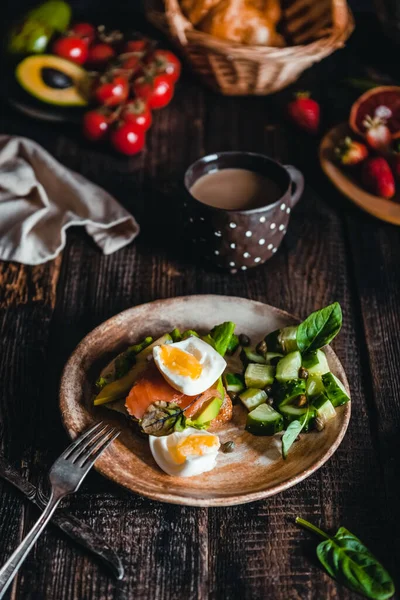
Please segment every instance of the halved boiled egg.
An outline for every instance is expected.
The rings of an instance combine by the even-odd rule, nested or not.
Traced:
[[[175,389],[189,396],[194,396],[200,394],[212,386],[218,379],[226,368],[226,362],[220,354],[211,346],[202,340],[194,336],[180,342],[164,345],[154,347],[153,352],[154,361],[158,369],[168,383]]]
[[[216,463],[216,459],[220,445],[219,437],[207,431],[203,431],[192,428],[188,428],[181,432],[175,432],[170,435],[159,437],[149,435],[150,448],[153,456],[159,467],[169,475],[184,477],[191,477],[212,470]]]

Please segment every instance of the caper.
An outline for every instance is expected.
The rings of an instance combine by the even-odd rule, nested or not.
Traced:
[[[239,342],[241,346],[249,346],[250,344],[250,339],[248,336],[244,334],[240,334],[239,337]]]
[[[229,391],[228,394],[231,400],[234,405],[238,402],[238,399],[239,397],[237,393]]]
[[[234,451],[235,447],[235,442],[233,441],[228,441],[224,443],[222,443],[220,448],[223,453],[230,453]]]
[[[263,340],[257,344],[256,349],[257,353],[265,357],[265,356],[267,352],[267,345],[265,341],[266,340]]]
[[[309,377],[309,373],[308,372],[304,367],[300,367],[299,372],[299,378],[303,379],[307,379]]]
[[[267,404],[271,406],[272,404],[273,406],[274,401],[273,397],[268,397],[266,401]]]
[[[264,391],[269,395],[272,391],[272,387],[271,385],[267,385],[266,387],[265,385]]]
[[[304,395],[299,395],[297,401],[297,406],[300,407],[305,406],[307,403],[307,397]]]

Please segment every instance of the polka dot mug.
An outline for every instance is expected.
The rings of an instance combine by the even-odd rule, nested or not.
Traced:
[[[270,158],[261,154],[246,152],[221,152],[203,157],[192,164],[187,170],[184,177],[185,196],[184,201],[184,225],[187,234],[196,246],[198,253],[215,263],[219,267],[229,269],[233,272],[243,270],[263,264],[276,253],[286,232],[292,209],[300,198],[304,188],[304,178],[300,171],[290,165],[282,165]],[[240,210],[229,210],[203,204],[190,193],[190,189],[199,178],[208,173],[227,168],[246,169],[258,173],[274,181],[282,192],[280,198],[271,200],[266,192],[265,205],[255,208]]]

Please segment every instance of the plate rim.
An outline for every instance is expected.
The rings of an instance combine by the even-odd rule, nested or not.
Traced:
[[[359,193],[367,198],[372,204],[372,206],[367,205],[356,196],[351,194],[337,179],[330,171],[330,167],[337,168],[333,161],[323,156],[323,152],[329,147],[333,136],[338,134],[341,131],[351,133],[350,127],[347,122],[342,122],[329,129],[322,139],[319,146],[318,153],[320,165],[324,173],[335,188],[344,196],[365,212],[382,221],[395,225],[400,226],[400,205],[390,200],[371,194],[359,186]],[[393,209],[395,206],[399,207],[399,214],[394,216],[390,215],[384,217],[379,207],[383,210],[384,206],[388,210]],[[356,185],[343,173],[343,177],[350,180],[352,186]],[[376,210],[373,206],[376,205]]]
[[[347,430],[351,414],[351,401],[343,406],[343,421],[335,441],[317,461],[308,468],[267,489],[215,497],[206,499],[180,495],[176,493],[168,493],[165,489],[154,492],[146,490],[146,486],[139,481],[135,489],[109,474],[108,469],[102,465],[101,456],[94,467],[99,473],[114,483],[121,486],[130,491],[153,500],[183,506],[205,507],[230,506],[244,504],[267,498],[284,491],[296,485],[317,471],[330,459],[341,443]],[[242,297],[219,294],[196,294],[163,299],[159,299],[133,306],[120,312],[99,324],[81,340],[69,357],[62,371],[59,393],[59,405],[62,423],[69,437],[74,440],[81,432],[73,425],[74,420],[67,408],[67,391],[69,378],[68,372],[78,356],[98,331],[115,320],[144,306],[166,305],[189,298],[194,300],[207,298],[214,299],[224,298],[241,302],[255,304],[265,307],[295,322],[300,322],[301,319],[284,310],[266,303]],[[343,376],[343,384],[350,395],[349,385],[345,371],[338,357],[330,346],[325,346],[326,350],[330,359],[334,362]],[[88,427],[93,421],[86,408],[81,405],[81,407],[89,418]],[[122,444],[116,439],[114,445]]]

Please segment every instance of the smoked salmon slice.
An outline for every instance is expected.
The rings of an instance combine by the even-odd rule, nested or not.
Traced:
[[[191,417],[199,411],[204,402],[213,397],[219,397],[219,391],[214,387],[210,388],[197,397],[195,396],[188,396],[174,389],[163,377],[153,362],[150,362],[147,368],[140,376],[131,389],[126,399],[125,406],[129,414],[137,419],[141,419],[148,408],[153,403],[159,401],[174,402],[184,408],[188,407],[184,414],[188,417]]]
[[[157,401],[164,401],[169,402],[176,401],[182,397],[182,393],[174,389],[167,383],[152,361],[146,369],[132,387],[126,399],[125,406],[129,414],[137,419],[141,419],[143,415],[151,404]]]

